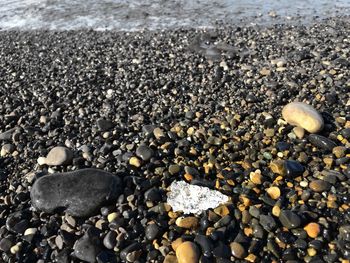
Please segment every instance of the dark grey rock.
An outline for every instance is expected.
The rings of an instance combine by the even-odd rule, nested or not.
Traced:
[[[160,227],[156,224],[155,223],[151,224],[147,225],[147,226],[145,230],[145,235],[148,240],[153,240],[157,238],[159,236],[160,232]]]
[[[283,226],[284,226],[289,229],[291,229],[299,227],[301,223],[301,219],[300,218],[297,214],[289,210],[281,210],[279,217],[279,219]]]
[[[9,238],[5,238],[7,237],[3,238],[0,241],[0,250],[5,251],[3,252],[8,252],[10,249],[14,244],[14,242]]]
[[[259,219],[260,224],[266,231],[270,232],[276,228],[276,223],[273,217],[269,215],[260,215],[260,221]]]
[[[97,120],[97,126],[100,132],[101,131],[106,131],[110,129],[114,126],[112,121],[104,119],[101,119]]]
[[[160,190],[156,188],[152,188],[148,190],[147,190],[144,195],[145,199],[145,200],[155,202],[160,201],[162,198]]]
[[[96,261],[96,257],[101,250],[101,249],[98,238],[93,236],[91,237],[86,233],[85,235],[75,242],[74,247],[74,256],[81,260],[88,262],[94,262]]]
[[[32,205],[37,209],[48,213],[52,213],[59,209],[63,209],[70,215],[79,217],[88,216],[92,214],[104,204],[111,201],[116,200],[122,191],[121,179],[119,177],[101,170],[89,168],[71,172],[63,173],[58,173],[44,176],[38,179],[34,184],[31,191],[31,197]]]
[[[302,175],[304,171],[304,167],[298,162],[293,160],[286,160],[284,163],[284,167],[286,172],[286,176],[293,178],[293,177],[297,177]]]
[[[199,234],[195,236],[194,242],[195,242],[200,245],[203,255],[207,257],[211,257],[212,252],[213,248],[213,244],[211,240],[207,237],[204,235]]]
[[[136,155],[140,157],[145,161],[146,161],[150,160],[153,155],[153,150],[147,146],[145,145],[140,145],[136,150]]]
[[[12,135],[16,130],[18,128],[14,128],[10,129],[2,133],[0,133],[0,141],[8,141],[12,139]]]
[[[337,144],[333,141],[330,139],[320,135],[314,134],[310,134],[308,137],[309,142],[315,146],[320,149],[322,149],[326,151],[332,151],[333,148],[337,146]]]
[[[116,240],[117,234],[115,231],[109,231],[106,235],[103,240],[103,245],[108,249],[113,249],[115,246],[117,242]]]

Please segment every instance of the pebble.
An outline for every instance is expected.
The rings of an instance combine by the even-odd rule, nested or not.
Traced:
[[[330,189],[330,184],[327,182],[323,180],[314,180],[309,183],[309,188],[312,190],[316,192],[321,192],[326,191]]]
[[[73,154],[71,150],[65,147],[59,146],[52,148],[46,157],[46,158],[41,157],[38,160],[39,165],[45,164],[51,166],[56,166],[70,164],[73,158]]]
[[[4,144],[1,149],[0,154],[1,157],[3,157],[9,154],[12,154],[14,152],[15,148],[16,147],[12,144]]]
[[[293,131],[297,137],[299,139],[303,139],[305,134],[305,130],[303,128],[299,127],[295,127],[294,126]]]
[[[152,240],[156,239],[159,235],[160,234],[160,230],[159,226],[158,226],[154,223],[147,225],[146,229],[145,230],[145,235],[148,240]]]
[[[336,147],[337,146],[335,142],[321,135],[314,134],[310,134],[308,137],[309,142],[316,147],[320,149],[322,149],[326,151],[332,151],[334,147]]]
[[[133,158],[132,156],[129,160],[129,164],[137,168],[141,166],[141,162],[138,158],[133,156]]]
[[[5,237],[6,238],[2,238],[0,241],[0,250],[5,251],[3,252],[8,252],[14,244],[13,243],[10,239]]]
[[[337,157],[335,158],[340,158],[344,157],[347,151],[347,148],[343,146],[337,146],[332,149],[332,153]]]
[[[103,240],[103,245],[108,249],[112,249],[116,246],[117,242],[116,240],[117,236],[117,233],[114,231],[109,231],[106,235]]]
[[[285,169],[285,165],[283,160],[275,160],[270,163],[270,168],[273,173],[281,175],[285,175],[286,171]]]
[[[177,218],[175,222],[177,226],[181,227],[182,228],[190,229],[194,229],[198,227],[198,222],[199,224],[198,218],[191,216],[187,217],[181,217]]]
[[[307,224],[304,228],[304,229],[307,233],[309,237],[314,238],[316,238],[319,234],[321,230],[320,227],[320,225],[316,223],[310,222],[312,223]]]
[[[278,187],[274,186],[267,188],[266,191],[271,198],[275,200],[276,200],[280,197],[281,193],[280,189]]]
[[[279,219],[283,226],[284,226],[288,229],[291,229],[299,227],[301,224],[301,220],[299,216],[296,213],[289,210],[281,210],[279,215]]]
[[[243,259],[247,256],[247,252],[245,248],[240,243],[236,242],[231,242],[230,244],[231,252],[234,257],[239,259]]]
[[[153,132],[154,135],[156,139],[160,139],[164,137],[165,137],[164,131],[160,128],[158,127],[154,129]]]
[[[32,205],[37,209],[48,213],[52,213],[57,209],[64,209],[69,215],[80,217],[88,216],[96,212],[104,203],[116,200],[122,190],[121,181],[119,177],[99,169],[89,168],[65,173],[60,173],[44,176],[35,181],[30,193]]]
[[[198,263],[200,254],[198,249],[195,243],[189,241],[185,241],[177,247],[176,251],[176,255],[178,262],[179,263]]]
[[[301,127],[311,133],[316,133],[322,130],[324,125],[324,121],[321,115],[311,106],[305,103],[299,102],[291,102],[284,107],[282,111],[282,116],[289,124]]]
[[[99,244],[99,239],[96,237],[90,237],[86,232],[86,234],[75,242],[73,249],[74,249],[74,256],[83,261],[92,263],[96,262],[96,257],[101,250],[101,248]]]
[[[286,160],[284,163],[284,168],[286,175],[287,176],[291,178],[297,177],[302,175],[304,171],[304,167],[298,162],[293,160]]]
[[[141,158],[145,161],[149,161],[153,155],[153,150],[147,146],[143,145],[139,146],[136,150],[136,155]]]
[[[163,263],[178,263],[178,261],[175,255],[169,254],[165,256]]]
[[[97,126],[100,132],[104,132],[109,130],[114,126],[112,121],[104,119],[98,119],[97,122]]]

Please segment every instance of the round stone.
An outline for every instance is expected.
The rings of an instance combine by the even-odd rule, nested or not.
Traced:
[[[145,230],[145,235],[148,240],[153,240],[157,238],[160,232],[160,230],[159,226],[158,226],[154,223],[147,225],[146,229]]]
[[[306,130],[311,133],[316,133],[322,130],[324,125],[324,121],[321,115],[311,106],[305,103],[299,102],[291,102],[284,107],[282,111],[282,115],[285,120],[291,125],[298,126]]]
[[[195,243],[188,241],[186,241],[179,245],[176,250],[176,256],[178,260],[178,263],[198,263],[199,257],[200,255],[199,250],[195,244]]]
[[[153,154],[153,150],[147,146],[143,145],[139,146],[136,150],[136,155],[140,157],[141,158],[143,159],[141,160],[147,161],[151,158]]]
[[[130,158],[129,163],[131,165],[138,168],[139,167],[141,166],[141,161],[136,157],[134,156]]]
[[[281,193],[280,189],[276,186],[274,186],[267,188],[266,191],[271,198],[275,200],[279,198],[281,194]]]

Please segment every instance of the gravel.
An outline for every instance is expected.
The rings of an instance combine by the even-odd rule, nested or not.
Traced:
[[[0,147],[2,153],[0,160],[0,255],[3,262],[164,262],[174,262],[177,258],[179,262],[214,262],[228,262],[236,260],[255,262],[299,261],[304,262],[333,262],[350,259],[350,209],[349,204],[350,182],[350,155],[349,45],[350,25],[348,17],[328,19],[311,25],[228,26],[207,30],[179,30],[147,32],[42,31],[0,32]],[[218,209],[211,208],[199,214],[184,215],[166,203],[169,186],[175,181],[181,181],[219,191],[230,199]],[[289,124],[282,117],[282,108],[293,100],[309,104],[321,115],[324,122],[323,130],[311,135]],[[37,158],[47,156],[56,145],[69,150],[69,161],[48,165]],[[90,176],[83,175],[86,168],[96,171]],[[38,197],[37,191],[46,193]]]

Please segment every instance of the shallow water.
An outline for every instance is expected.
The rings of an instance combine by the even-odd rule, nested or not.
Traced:
[[[286,22],[297,22],[306,23],[316,16],[322,18],[337,15],[345,15],[350,13],[350,0],[271,0],[267,1],[261,0],[215,0],[211,1],[203,0],[147,0],[141,1],[135,0],[7,0],[0,0],[0,29],[19,29],[24,30],[43,29],[60,30],[90,28],[97,30],[113,29],[131,31],[146,29],[151,30],[184,27],[213,27],[216,23],[243,24],[256,23],[260,24]]]

